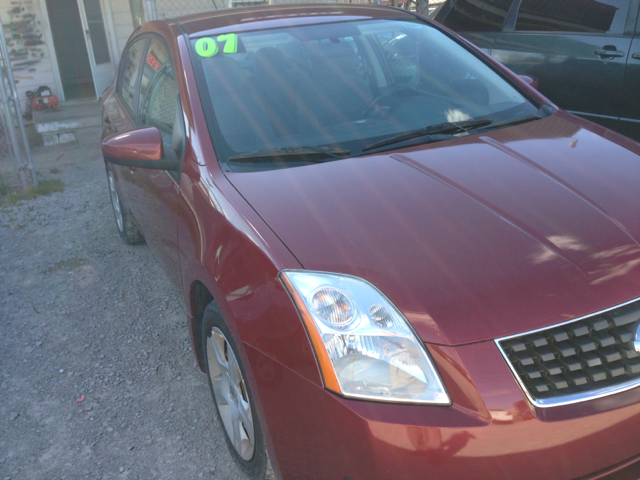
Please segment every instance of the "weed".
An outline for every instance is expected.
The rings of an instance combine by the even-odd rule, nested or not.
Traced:
[[[59,169],[55,167],[53,168],[51,168],[50,171],[51,174],[56,174],[60,173],[60,169]]]
[[[12,189],[11,186],[2,179],[0,179],[0,197],[6,196]]]
[[[64,183],[58,179],[43,179],[38,182],[39,183],[38,187],[30,187],[26,192],[22,192],[11,186],[0,182],[0,204],[14,204],[21,200],[30,200],[39,196],[48,196],[56,192],[60,192],[64,191]]]
[[[40,180],[38,186],[36,190],[36,195],[40,195],[47,196],[57,192],[64,192],[64,184],[61,180],[57,179],[48,179],[46,180]]]
[[[60,270],[65,270],[70,271],[84,265],[88,263],[88,261],[86,258],[78,257],[75,257],[63,260],[45,267],[42,271],[45,274],[51,273]]]

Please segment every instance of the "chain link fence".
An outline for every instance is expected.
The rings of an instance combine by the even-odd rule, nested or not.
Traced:
[[[29,143],[21,112],[19,96],[16,88],[10,63],[7,61],[9,55],[1,19],[0,20],[0,174],[6,176],[10,171],[14,180],[8,179],[2,179],[2,183],[12,183],[18,180],[20,188],[24,191],[32,186],[37,186],[32,157]]]
[[[161,19],[225,8],[233,8],[250,6],[299,3],[336,3],[359,4],[381,4],[397,6],[415,11],[419,9],[419,6],[426,6],[425,10],[432,11],[446,0],[327,0],[145,0],[146,12],[147,20]]]

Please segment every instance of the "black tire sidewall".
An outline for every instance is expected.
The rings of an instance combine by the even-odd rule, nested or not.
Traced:
[[[216,303],[212,301],[204,310],[202,325],[202,346],[204,363],[211,395],[216,411],[218,423],[224,433],[226,442],[230,453],[241,470],[252,480],[260,480],[265,478],[267,465],[267,455],[259,420],[255,408],[255,404],[243,365],[236,346],[235,341],[228,328]],[[222,421],[215,398],[209,372],[206,344],[214,326],[222,331],[232,348],[241,371],[250,402],[252,416],[254,424],[255,435],[254,454],[252,459],[248,461],[241,458],[230,440]]]
[[[121,231],[117,223],[117,219],[113,202],[113,197],[110,190],[111,188],[109,174],[113,175],[113,171],[108,163],[104,166],[106,167],[108,187],[109,189],[110,201],[116,224],[116,228],[122,240],[127,244],[135,244],[142,243],[145,241],[141,231],[140,230],[128,209],[123,203],[121,194],[117,187],[117,183],[114,175],[114,186],[116,189],[118,196],[118,201],[122,217],[123,227]]]

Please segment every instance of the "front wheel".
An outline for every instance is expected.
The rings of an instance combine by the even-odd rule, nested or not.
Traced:
[[[237,464],[248,477],[256,480],[265,478],[267,466],[267,455],[261,430],[244,370],[240,361],[234,341],[216,304],[212,302],[206,308],[203,317],[203,331],[205,362],[210,388],[219,419],[225,431],[227,444],[230,452]]]

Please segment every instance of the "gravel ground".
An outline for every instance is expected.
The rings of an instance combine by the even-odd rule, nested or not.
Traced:
[[[148,246],[126,246],[119,238],[110,205],[105,172],[99,148],[99,128],[80,129],[78,145],[34,149],[34,159],[40,178],[61,178],[66,191],[0,208],[0,479],[98,479],[119,478],[142,479],[243,479],[226,448],[223,430],[218,426],[205,375],[197,368],[188,337],[185,309],[180,295],[171,287]]]

